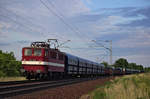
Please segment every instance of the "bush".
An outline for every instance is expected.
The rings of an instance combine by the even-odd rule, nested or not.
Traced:
[[[7,53],[9,52],[2,52],[0,49],[0,77],[9,77],[20,76],[20,74],[21,62],[16,60],[15,56],[14,58],[14,53],[13,52]]]

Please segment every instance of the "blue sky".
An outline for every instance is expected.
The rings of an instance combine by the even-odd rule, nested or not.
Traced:
[[[62,51],[70,53],[74,55],[98,62],[107,61],[109,62],[109,52],[102,48],[96,48],[93,46],[98,46],[94,43],[90,40],[96,40],[103,44],[108,48],[110,44],[101,42],[100,40],[112,40],[113,48],[113,62],[119,58],[126,58],[130,62],[134,62],[146,66],[150,66],[150,31],[150,13],[149,15],[150,7],[150,0],[113,0],[115,1],[107,0],[41,0],[53,11],[51,12],[38,0],[0,0],[0,49],[8,52],[13,51],[17,59],[21,59],[21,49],[25,46],[29,46],[32,41],[43,41],[49,38],[56,38],[63,42],[69,39],[72,41],[65,45],[71,48],[61,48]],[[63,19],[72,29],[65,25],[54,13]]]
[[[83,1],[90,9],[95,10],[99,9],[100,8],[114,8],[129,7],[142,7],[149,6],[150,2],[149,0],[124,0],[126,1],[120,0],[116,0],[112,1],[108,0],[83,0]]]

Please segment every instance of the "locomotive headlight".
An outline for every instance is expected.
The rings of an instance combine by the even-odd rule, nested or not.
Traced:
[[[38,73],[39,73],[42,71],[40,70],[35,71]]]

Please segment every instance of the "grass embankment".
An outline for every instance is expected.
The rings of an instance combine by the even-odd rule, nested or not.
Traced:
[[[0,82],[13,81],[17,81],[26,80],[26,78],[24,77],[1,77],[0,80]]]
[[[114,80],[104,83],[106,84],[102,86],[98,86],[97,89],[87,95],[82,96],[81,99],[150,99],[150,73],[146,73],[144,74],[128,75],[123,77],[119,77]]]

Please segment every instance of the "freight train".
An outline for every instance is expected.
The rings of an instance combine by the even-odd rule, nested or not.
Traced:
[[[30,47],[24,47],[22,50],[22,68],[21,70],[25,77],[30,80],[31,79],[51,79],[55,78],[72,77],[86,77],[101,76],[120,75],[136,73],[140,72],[141,71],[129,69],[116,68],[110,67],[106,67],[102,64],[87,60],[70,54],[62,52],[60,50],[53,48],[52,48],[49,46],[51,45],[46,42],[32,42]]]

